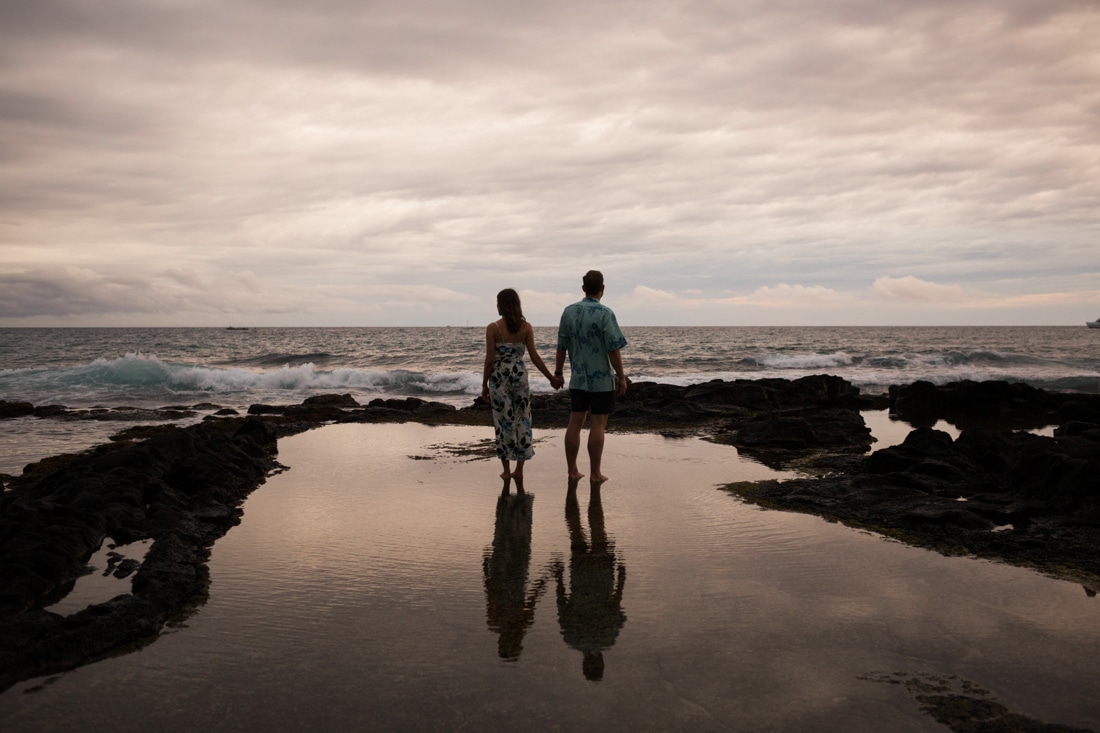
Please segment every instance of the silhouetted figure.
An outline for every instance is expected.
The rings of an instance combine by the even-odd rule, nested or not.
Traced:
[[[614,409],[616,395],[621,398],[628,390],[628,380],[622,363],[621,350],[627,343],[613,311],[601,302],[605,288],[602,272],[590,269],[582,279],[583,300],[565,307],[559,325],[554,376],[561,379],[566,356],[570,361],[571,375],[568,385],[570,396],[570,419],[564,438],[568,475],[570,479],[582,478],[577,462],[583,426],[586,420],[590,423],[587,447],[591,466],[590,481],[597,484],[609,479],[601,470],[607,420]]]
[[[599,484],[592,484],[588,512],[590,539],[586,539],[582,525],[576,491],[578,480],[573,478],[569,483],[566,499],[565,516],[571,543],[569,593],[565,590],[563,563],[559,559],[552,568],[556,579],[558,617],[562,635],[568,645],[583,653],[582,669],[587,680],[598,681],[603,678],[604,668],[603,652],[613,646],[627,618],[621,607],[626,568],[615,559],[613,544],[608,538],[605,530]]]
[[[525,461],[534,456],[531,414],[530,388],[523,358],[525,352],[555,390],[560,389],[564,383],[562,376],[551,374],[536,350],[533,327],[524,319],[519,294],[509,287],[497,294],[497,309],[501,318],[486,327],[486,350],[483,371],[481,399],[491,405],[497,454],[503,467],[502,478],[522,478]],[[515,472],[509,467],[512,460],[516,461]]]
[[[502,659],[514,661],[520,657],[524,635],[533,622],[536,601],[545,589],[547,578],[539,578],[529,590],[527,586],[531,549],[531,539],[533,496],[524,492],[521,479],[517,479],[517,494],[513,495],[509,492],[510,479],[505,478],[503,490],[497,501],[494,534],[491,550],[487,550],[483,562],[488,627],[499,635],[498,652]]]

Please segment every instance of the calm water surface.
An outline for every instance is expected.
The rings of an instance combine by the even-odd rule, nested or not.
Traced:
[[[0,695],[0,728],[6,731],[380,730],[943,731],[901,686],[873,680],[886,674],[957,676],[988,690],[1012,710],[1037,720],[1100,729],[1100,605],[1079,586],[1008,566],[965,558],[946,558],[803,515],[764,511],[744,504],[717,486],[777,475],[726,446],[650,435],[609,435],[605,469],[611,480],[595,498],[584,483],[572,496],[565,481],[560,431],[542,431],[525,479],[528,500],[502,499],[497,463],[456,454],[489,438],[484,429],[406,425],[334,425],[280,441],[281,459],[291,470],[272,478],[246,501],[244,521],[213,548],[211,598],[187,622],[140,651],[45,680],[28,681]]]

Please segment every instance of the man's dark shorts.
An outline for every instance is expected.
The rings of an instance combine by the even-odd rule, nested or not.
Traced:
[[[608,415],[613,412],[615,403],[615,391],[597,392],[592,392],[584,390],[570,389],[571,412],[588,412],[594,415]]]

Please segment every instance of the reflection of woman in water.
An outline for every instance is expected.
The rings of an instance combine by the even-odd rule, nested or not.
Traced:
[[[524,318],[519,297],[514,289],[501,290],[497,297],[497,310],[502,317],[486,327],[486,347],[481,398],[491,404],[495,432],[497,455],[503,466],[502,478],[514,477],[522,479],[524,461],[533,457],[531,421],[530,390],[523,358],[525,350],[530,354],[531,361],[556,389],[562,387],[563,379],[551,374],[536,350],[533,328]],[[514,474],[509,470],[512,459],[517,462]]]
[[[518,493],[512,496],[508,491],[508,479],[497,502],[494,535],[491,551],[487,551],[483,563],[488,627],[499,635],[498,652],[502,659],[513,661],[519,658],[525,632],[533,624],[536,601],[544,590],[547,581],[545,577],[537,580],[529,591],[527,587],[531,539],[533,495],[525,493],[517,482]]]
[[[577,480],[570,481],[566,499],[565,514],[571,542],[569,594],[565,590],[563,565],[559,560],[554,568],[557,585],[557,602],[559,622],[564,641],[583,654],[582,668],[586,678],[595,681],[602,680],[604,667],[603,652],[612,647],[626,619],[621,607],[626,567],[616,561],[613,544],[605,532],[599,484],[592,484],[588,512],[591,541],[585,539],[576,492]]]

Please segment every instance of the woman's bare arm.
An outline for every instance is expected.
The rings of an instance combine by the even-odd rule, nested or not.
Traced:
[[[561,385],[557,383],[562,379],[556,376],[551,373],[538,353],[535,345],[533,325],[526,324],[525,343],[532,362],[544,376],[548,379],[552,386],[556,389]]]
[[[483,368],[483,376],[481,398],[487,402],[489,401],[488,381],[495,359],[495,333],[494,324],[490,323],[486,328],[486,350]]]

